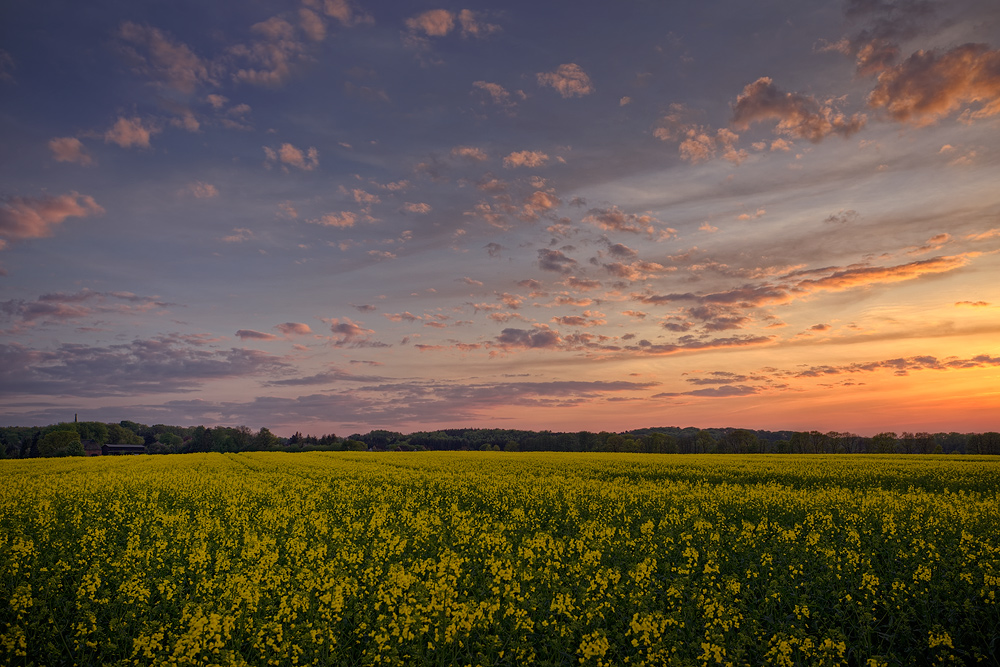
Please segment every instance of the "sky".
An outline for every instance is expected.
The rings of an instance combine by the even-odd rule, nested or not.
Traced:
[[[215,2],[6,0],[0,31],[0,424],[28,426],[74,419],[266,427],[281,435],[472,427],[608,431],[658,426],[732,427],[873,433],[1000,430],[1000,4],[993,0],[708,0],[704,2],[384,2],[337,0]]]

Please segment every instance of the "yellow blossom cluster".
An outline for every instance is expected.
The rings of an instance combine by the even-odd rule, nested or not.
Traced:
[[[453,452],[368,454],[316,452],[0,461],[0,664],[155,665],[830,665],[997,664],[1000,644],[1000,461],[986,457],[728,456]]]

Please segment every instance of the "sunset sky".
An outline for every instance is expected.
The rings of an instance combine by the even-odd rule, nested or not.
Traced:
[[[360,0],[91,2],[7,0],[0,24],[0,423],[27,426],[74,419],[147,423],[267,426],[280,435],[471,427],[609,431],[670,425],[874,432],[1000,430],[1000,4],[994,0],[707,1],[703,2],[377,2]]]

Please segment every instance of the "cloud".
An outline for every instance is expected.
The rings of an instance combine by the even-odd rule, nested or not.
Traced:
[[[369,304],[348,304],[360,312],[371,312],[377,310],[376,306]]]
[[[555,316],[551,318],[551,321],[564,326],[577,327],[586,327],[597,326],[606,324],[606,320],[602,319],[588,319],[587,316],[572,315],[570,316]]]
[[[304,0],[305,4],[319,10],[321,5],[324,14],[333,18],[339,22],[343,27],[352,27],[367,24],[373,24],[374,20],[372,16],[356,8],[354,3],[349,0],[321,0]]]
[[[970,301],[959,301],[953,305],[958,306],[983,307],[987,307],[991,306],[991,303],[983,301]]]
[[[137,147],[146,149],[150,148],[150,137],[161,131],[158,127],[151,125],[145,125],[142,120],[136,117],[130,118],[120,117],[112,128],[104,134],[105,143],[114,143],[123,148]]]
[[[878,85],[870,94],[868,102],[872,108],[882,110],[895,121],[909,123],[918,127],[931,124],[969,104],[979,104],[975,111],[970,107],[962,117],[971,120],[1000,115],[1000,50],[990,50],[986,44],[964,44],[943,53],[919,50],[899,65],[882,72],[878,78]]]
[[[673,267],[668,268],[658,263],[643,261],[637,261],[628,264],[621,262],[615,262],[603,264],[603,268],[609,273],[620,278],[631,281],[643,280],[652,274],[675,270]]]
[[[406,202],[402,208],[403,211],[408,213],[425,214],[429,213],[432,209],[430,205],[426,203],[416,203]]]
[[[81,141],[72,137],[58,137],[50,140],[48,145],[53,154],[54,159],[58,162],[67,162],[80,164],[84,166],[91,166],[95,164],[94,160],[86,151]]]
[[[911,249],[907,251],[906,255],[918,255],[939,250],[953,240],[950,234],[944,233],[940,233],[928,239],[926,243],[920,246]]]
[[[334,347],[389,347],[386,344],[370,340],[370,336],[374,334],[373,330],[363,328],[360,324],[354,322],[347,318],[340,319],[335,318],[324,320],[330,324],[330,329],[336,338],[333,343]]]
[[[791,137],[807,139],[815,143],[832,134],[838,134],[847,137],[861,129],[866,121],[865,116],[856,114],[849,118],[834,109],[830,103],[821,103],[811,96],[781,91],[769,77],[762,77],[746,86],[734,105],[732,123],[738,129],[747,129],[751,124],[768,120],[778,120],[776,132]]]
[[[270,334],[253,330],[241,329],[234,334],[242,340],[256,340],[269,341],[278,340],[280,337]]]
[[[471,37],[482,38],[501,30],[501,26],[483,21],[480,14],[467,9],[462,9],[458,15],[458,20],[460,24],[463,37]]]
[[[296,167],[303,170],[308,171],[314,170],[318,165],[318,150],[314,147],[310,147],[306,152],[289,143],[284,143],[276,150],[268,146],[263,147],[266,157],[266,163],[278,162]]]
[[[222,241],[228,243],[239,243],[254,239],[254,234],[250,229],[244,228],[233,228],[232,234],[221,238]]]
[[[562,283],[569,287],[583,291],[590,291],[602,288],[602,283],[597,280],[579,278],[575,276],[571,276]]]
[[[703,330],[707,332],[713,332],[740,329],[751,322],[751,318],[745,315],[737,308],[714,304],[706,304],[685,309],[685,314],[690,318],[701,321]]]
[[[408,28],[415,32],[420,32],[428,36],[435,37],[439,37],[447,35],[455,26],[455,16],[452,12],[442,9],[436,9],[424,12],[414,17],[406,19],[405,23]]]
[[[86,289],[73,293],[56,292],[43,294],[34,300],[13,299],[0,303],[0,314],[16,321],[19,326],[34,324],[38,322],[65,321],[74,319],[111,313],[145,313],[155,309],[167,308],[170,304],[155,297],[140,296],[129,292],[100,292]]]
[[[641,302],[660,305],[680,301],[693,300],[702,304],[737,305],[742,308],[787,304],[799,298],[822,292],[837,292],[851,289],[911,280],[926,275],[945,273],[967,265],[979,253],[966,253],[960,255],[944,256],[892,266],[880,267],[864,266],[840,267],[829,267],[806,272],[788,274],[780,281],[746,285],[725,291],[698,295],[691,293],[679,293],[663,295],[638,294],[632,297]],[[803,275],[818,275],[814,278],[804,278]]]
[[[775,336],[736,336],[724,338],[703,339],[686,334],[673,343],[655,344],[645,339],[640,340],[638,344],[628,347],[627,350],[650,355],[670,355],[687,352],[740,348],[766,345],[774,342]]]
[[[552,193],[540,191],[536,191],[525,199],[520,215],[521,219],[527,221],[536,221],[539,214],[544,213],[557,207],[562,203],[560,199]]]
[[[319,42],[324,40],[326,36],[326,26],[322,18],[315,12],[307,8],[299,8],[299,14],[300,26],[309,39]]]
[[[759,218],[766,214],[766,210],[763,208],[759,208],[752,214],[746,214],[748,213],[741,214],[736,217],[736,220],[741,221],[745,221],[753,219]]]
[[[615,244],[609,245],[608,252],[611,256],[618,258],[629,259],[638,255],[637,251],[621,243],[617,243]]]
[[[357,375],[332,367],[331,370],[308,376],[287,379],[266,381],[263,386],[275,387],[280,386],[306,386],[326,384],[330,385],[345,382],[359,382],[364,383],[389,381],[391,379],[381,376]]]
[[[544,270],[564,273],[568,273],[577,264],[576,260],[569,257],[560,251],[547,249],[540,249],[537,251],[538,257],[539,267]]]
[[[649,214],[638,215],[624,212],[614,206],[609,209],[594,208],[588,211],[588,215],[583,218],[582,222],[595,225],[603,229],[638,234],[644,233],[653,236],[656,232],[656,225],[664,225],[661,221]],[[666,237],[672,236],[677,231],[664,226],[662,234]]]
[[[551,87],[560,93],[563,98],[578,97],[594,93],[594,88],[589,77],[580,66],[574,63],[561,64],[555,71],[536,74],[539,85]]]
[[[494,344],[498,347],[504,349],[550,349],[557,348],[562,341],[557,332],[547,328],[542,328],[531,330],[527,330],[512,328],[505,328],[495,339]]]
[[[547,163],[549,159],[548,155],[542,152],[525,150],[511,153],[507,156],[503,158],[503,164],[505,168],[528,167],[532,168],[541,166]]]
[[[277,325],[276,327],[281,333],[287,336],[292,335],[304,335],[311,334],[312,331],[309,325],[304,323],[291,322],[287,322]]]
[[[961,255],[945,256],[889,267],[874,267],[852,268],[836,271],[825,277],[800,281],[795,286],[795,290],[806,292],[831,291],[840,291],[856,287],[905,281],[927,275],[948,272],[966,265],[978,253],[967,253]]]
[[[294,65],[306,57],[306,44],[296,39],[294,26],[282,18],[275,16],[251,26],[251,31],[259,37],[249,44],[239,44],[228,48],[227,59],[233,63],[240,62],[247,63],[242,67],[234,64],[232,77],[234,81],[276,88],[291,76]]]
[[[474,89],[482,92],[496,105],[509,112],[518,104],[512,98],[511,94],[502,86],[498,84],[480,80],[473,83]]]
[[[744,385],[723,385],[725,386],[707,388],[685,392],[665,393],[659,393],[652,396],[652,398],[663,398],[687,396],[715,398],[723,398],[744,396],[758,394],[762,391],[760,387]]]
[[[383,316],[394,322],[413,322],[420,321],[424,318],[416,316],[407,311],[407,312],[393,314],[387,313],[383,313]]]
[[[477,147],[465,146],[457,146],[451,149],[451,157],[458,157],[474,161],[484,161],[488,159],[488,155],[481,149]]]
[[[721,149],[723,158],[737,165],[741,164],[748,156],[747,152],[736,147],[740,135],[727,128],[714,129],[688,120],[692,113],[684,104],[670,104],[670,113],[662,118],[653,132],[654,136],[663,141],[678,141],[678,151],[682,159],[695,164],[714,158]]]
[[[131,58],[139,72],[146,76],[157,79],[160,83],[182,93],[192,94],[201,83],[214,83],[209,70],[209,65],[186,45],[175,40],[157,28],[126,21],[119,28],[118,35],[121,39],[138,47],[143,53],[129,45],[125,47],[126,54]]]
[[[358,218],[357,214],[347,211],[343,211],[326,214],[317,219],[310,219],[308,222],[330,227],[343,228],[348,228],[354,226]]]
[[[74,191],[68,194],[56,196],[28,197],[11,197],[0,199],[0,239],[11,241],[52,236],[55,226],[60,224],[69,217],[86,217],[102,214],[106,211],[89,195],[82,195]]]
[[[199,181],[195,181],[187,186],[184,190],[192,196],[199,199],[213,198],[219,195],[218,189],[213,185]]]
[[[847,224],[855,221],[861,216],[858,212],[852,209],[846,209],[848,210],[841,209],[836,214],[832,214],[824,219],[824,223]]]
[[[234,348],[227,350],[212,350],[186,336],[171,335],[147,339],[137,339],[129,343],[100,347],[66,343],[53,350],[32,349],[19,345],[0,345],[0,393],[18,395],[123,396],[196,391],[206,381],[288,372],[290,366],[282,359],[257,350]]]
[[[897,375],[906,376],[912,371],[925,370],[956,370],[1000,366],[1000,357],[995,357],[988,354],[981,354],[968,358],[950,357],[942,359],[929,355],[913,356],[867,362],[857,362],[839,366],[825,365],[814,366],[804,369],[778,371],[774,374],[780,377],[815,378],[843,374],[865,373],[888,370]]]

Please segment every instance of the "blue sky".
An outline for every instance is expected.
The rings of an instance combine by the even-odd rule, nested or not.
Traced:
[[[0,29],[0,178],[0,414],[7,425],[45,423],[71,418],[265,426],[286,434],[463,426],[611,430],[657,425],[737,426],[855,431],[983,430],[997,427],[999,198],[1000,6],[988,1],[854,0],[839,2],[569,3],[375,3],[311,0],[304,2],[193,3],[9,2]]]

